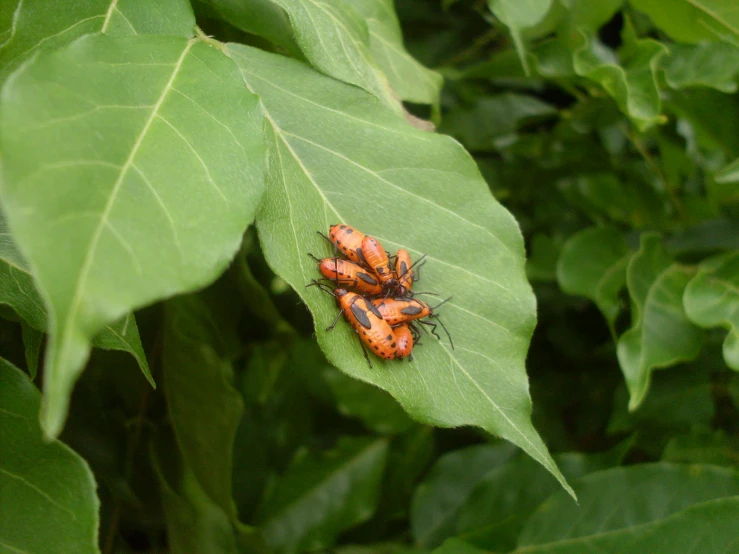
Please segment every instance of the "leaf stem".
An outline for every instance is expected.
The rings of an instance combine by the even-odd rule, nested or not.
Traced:
[[[217,40],[206,34],[196,25],[194,28],[195,33],[198,40],[215,48],[219,50],[224,51],[226,47],[225,44]]]

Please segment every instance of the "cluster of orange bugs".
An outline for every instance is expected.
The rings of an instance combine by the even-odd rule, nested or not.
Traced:
[[[445,331],[453,348],[452,338],[434,311],[448,299],[433,308],[426,303],[416,298],[414,294],[434,294],[411,292],[412,283],[418,279],[417,269],[423,257],[413,264],[408,252],[400,248],[395,256],[390,256],[374,237],[366,236],[350,226],[339,224],[330,227],[328,237],[318,232],[344,254],[347,258],[333,257],[319,259],[309,254],[317,263],[324,281],[314,280],[307,286],[316,286],[335,297],[340,310],[327,331],[333,330],[342,314],[360,338],[366,361],[373,367],[366,349],[383,359],[412,359],[413,346],[418,344],[421,335],[415,323],[430,327],[435,337],[440,338],[436,331],[436,324],[427,318],[435,318]],[[330,286],[325,281],[330,281],[334,286]]]

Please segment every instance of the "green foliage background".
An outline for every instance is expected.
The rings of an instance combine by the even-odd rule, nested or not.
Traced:
[[[739,419],[739,13],[732,0],[329,0],[89,0],[58,6],[31,0],[0,0],[0,552],[100,552],[571,553],[730,552],[739,544]],[[342,221],[376,237],[389,249],[429,255],[416,288],[454,296],[440,311],[456,345],[424,336],[412,362],[366,362],[348,325],[324,332],[337,310],[329,296],[303,286],[318,275],[306,252],[327,256],[332,250],[315,232]]]

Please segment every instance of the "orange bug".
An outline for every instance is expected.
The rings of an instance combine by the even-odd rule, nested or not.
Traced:
[[[342,314],[353,328],[361,340],[363,352],[368,363],[372,368],[372,364],[366,351],[365,346],[377,356],[388,360],[397,358],[397,343],[393,330],[370,301],[357,294],[338,287],[333,290],[327,285],[318,281],[314,281],[307,286],[315,285],[335,297],[340,309],[335,321],[325,330],[329,331],[333,330]]]
[[[362,242],[361,249],[361,254],[366,264],[373,270],[380,281],[386,286],[392,288],[397,287],[398,283],[394,271],[390,266],[390,260],[385,250],[375,238],[370,236],[365,236]]]
[[[414,278],[414,273],[412,269],[413,264],[409,253],[403,249],[399,249],[396,255],[395,267],[395,271],[400,287],[403,287],[404,291],[410,291]]]
[[[356,263],[364,262],[361,249],[363,239],[365,238],[365,235],[352,227],[342,224],[335,224],[330,227],[328,237],[319,232],[319,234],[328,240],[346,255],[348,259]]]
[[[337,286],[351,288],[363,294],[374,295],[379,295],[383,294],[383,288],[379,282],[359,264],[339,258],[325,258],[321,260],[310,254],[309,254],[318,264],[318,269],[325,278],[335,282]]]
[[[396,358],[408,358],[411,362],[413,358],[412,351],[414,344],[414,337],[408,324],[403,324],[393,329],[393,333],[395,337],[395,341],[397,345],[397,351]]]
[[[412,321],[418,320],[418,323],[432,327],[432,333],[438,340],[440,338],[436,331],[436,324],[428,321],[423,321],[423,318],[431,317],[437,320],[444,330],[449,339],[452,349],[454,349],[453,342],[451,336],[443,323],[435,312],[440,306],[452,298],[451,297],[446,299],[436,306],[432,308],[427,303],[415,298],[396,297],[389,299],[378,299],[372,300],[372,304],[377,308],[383,319],[393,326]]]

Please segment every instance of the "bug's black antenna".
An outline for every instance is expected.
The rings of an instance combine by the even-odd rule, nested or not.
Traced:
[[[319,263],[322,261],[316,257],[311,253],[307,253],[308,256],[312,258],[315,262]]]
[[[432,312],[439,308],[439,307],[447,302],[453,298],[452,296],[451,296],[444,300],[436,306],[432,308],[431,309]]]
[[[334,296],[335,296],[333,289],[324,283],[317,280],[313,279],[310,283],[306,285],[306,288],[312,286],[316,286],[323,291]]]

